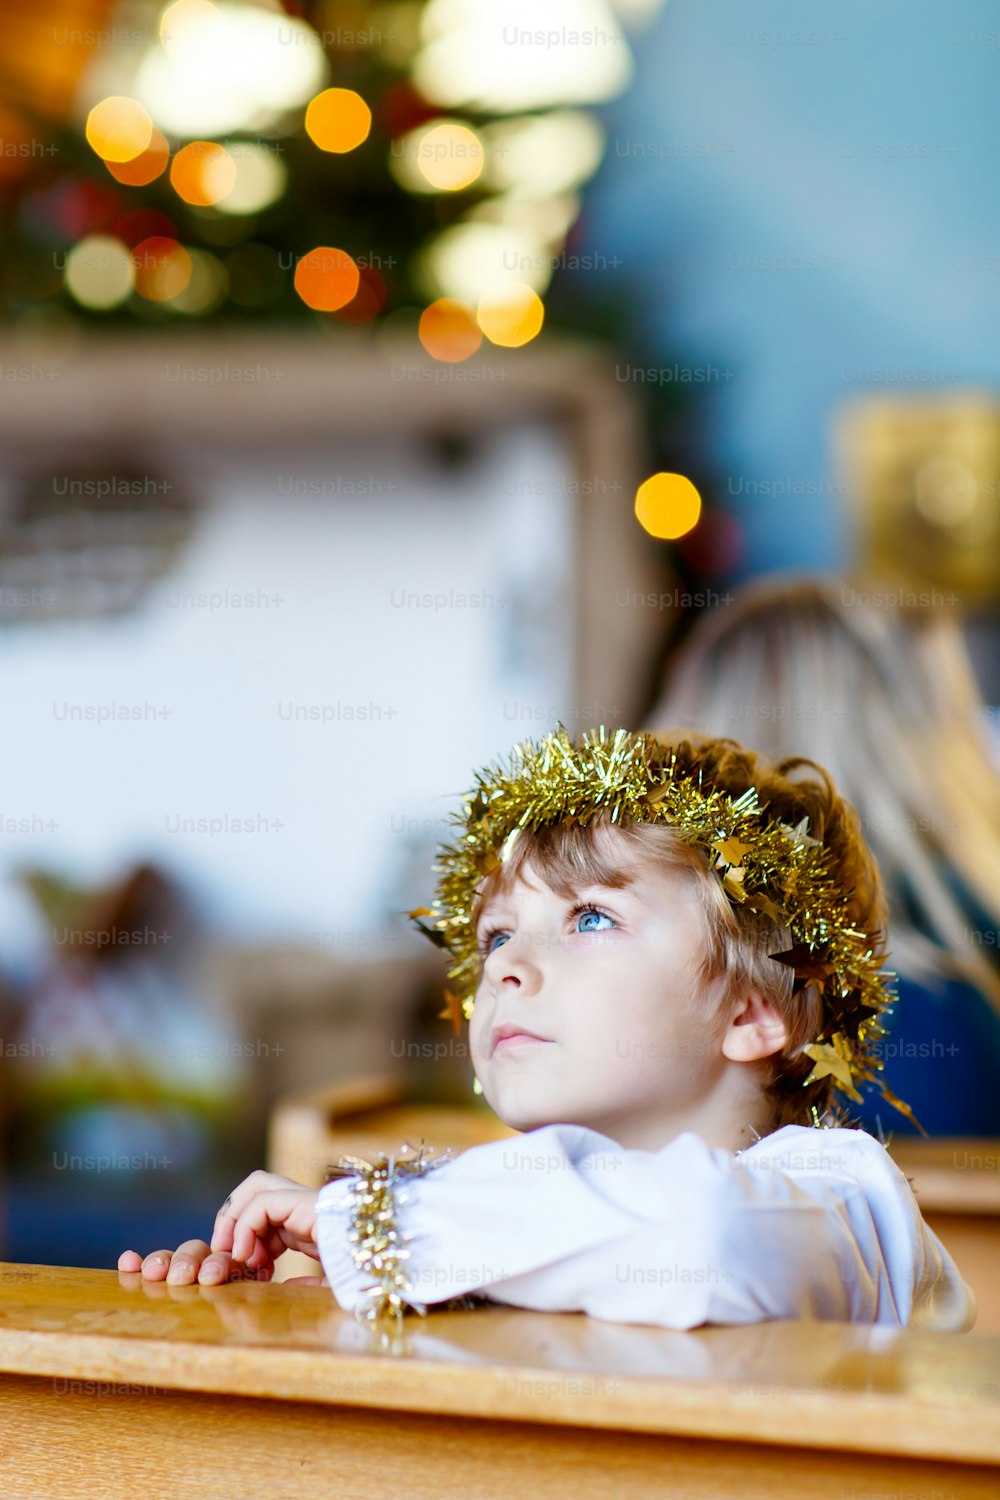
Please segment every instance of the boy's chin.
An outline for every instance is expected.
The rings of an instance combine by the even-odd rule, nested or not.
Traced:
[[[522,1133],[554,1124],[585,1123],[579,1118],[580,1110],[567,1103],[562,1104],[552,1096],[552,1090],[537,1086],[537,1081],[511,1074],[500,1078],[494,1077],[488,1083],[481,1079],[482,1097],[499,1119],[512,1130]]]
[[[550,1107],[532,1107],[528,1105],[499,1100],[492,1107],[497,1115],[509,1128],[521,1133],[543,1128],[549,1125],[563,1123],[576,1123],[571,1110],[568,1115]]]

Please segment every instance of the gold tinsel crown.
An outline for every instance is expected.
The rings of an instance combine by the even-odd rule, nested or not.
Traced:
[[[737,797],[709,784],[701,769],[683,766],[675,748],[646,733],[600,728],[583,734],[575,745],[561,725],[536,743],[528,740],[514,747],[507,765],[499,762],[476,773],[476,784],[450,818],[461,832],[454,843],[441,846],[434,869],[441,874],[432,906],[408,912],[420,931],[454,958],[443,1018],[450,1018],[456,1031],[471,1016],[482,962],[472,921],[473,904],[482,880],[499,867],[519,831],[555,824],[584,825],[595,818],[670,826],[681,840],[702,850],[733,905],[757,912],[791,931],[794,946],[770,957],[794,970],[793,994],[814,983],[822,995],[821,1033],[802,1049],[815,1064],[803,1088],[829,1075],[836,1090],[861,1103],[858,1083],[875,1082],[887,1102],[921,1128],[907,1105],[895,1096],[880,1077],[879,1039],[887,1033],[879,1020],[895,1001],[878,934],[859,931],[851,923],[848,900],[831,873],[829,851],[807,832],[807,818],[796,827],[768,818],[753,786]]]

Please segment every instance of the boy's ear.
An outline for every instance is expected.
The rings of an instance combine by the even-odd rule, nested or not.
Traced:
[[[731,1060],[748,1062],[758,1060],[779,1052],[789,1039],[785,1022],[777,1007],[754,989],[748,989],[743,995],[726,1031],[722,1043],[722,1053]]]

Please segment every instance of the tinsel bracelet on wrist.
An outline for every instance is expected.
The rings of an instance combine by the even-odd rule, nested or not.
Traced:
[[[446,1163],[453,1156],[453,1147],[429,1157],[422,1142],[413,1158],[380,1153],[372,1160],[346,1155],[327,1168],[325,1183],[356,1176],[349,1204],[350,1227],[347,1236],[352,1248],[352,1259],[357,1270],[373,1280],[362,1292],[366,1301],[355,1310],[357,1318],[373,1324],[387,1318],[400,1326],[408,1309],[426,1316],[426,1307],[413,1296],[413,1288],[403,1268],[411,1253],[404,1246],[414,1236],[403,1232],[399,1222],[399,1209],[406,1201],[405,1184]],[[408,1142],[402,1150],[415,1150]]]

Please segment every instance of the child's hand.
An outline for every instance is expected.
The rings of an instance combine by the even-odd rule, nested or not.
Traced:
[[[171,1285],[186,1285],[197,1281],[205,1285],[217,1285],[234,1279],[248,1279],[269,1280],[272,1272],[265,1268],[258,1271],[234,1264],[229,1254],[212,1254],[209,1244],[201,1240],[191,1240],[183,1243],[174,1251],[163,1249],[142,1257],[136,1251],[126,1250],[118,1259],[119,1272],[134,1273],[140,1271],[145,1282],[161,1282],[165,1280]]]
[[[272,1261],[287,1249],[298,1250],[320,1259],[315,1242],[316,1207],[318,1192],[279,1175],[257,1170],[236,1188],[220,1209],[212,1235],[211,1248],[213,1252],[230,1252],[233,1259],[253,1269]]]
[[[201,1240],[186,1241],[174,1252],[160,1250],[142,1259],[135,1251],[124,1251],[118,1262],[119,1272],[141,1272],[145,1280],[183,1284],[198,1283],[213,1285],[232,1279],[244,1279],[249,1271],[258,1280],[270,1280],[276,1258],[288,1248],[303,1251],[318,1259],[314,1235],[318,1190],[308,1189],[290,1179],[260,1170],[253,1173],[238,1186],[219,1210],[210,1247]]]

